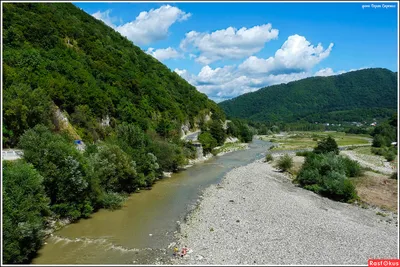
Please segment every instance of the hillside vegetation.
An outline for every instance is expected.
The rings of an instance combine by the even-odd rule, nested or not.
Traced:
[[[72,123],[83,140],[92,141],[104,138],[108,131],[98,123],[108,117],[112,126],[122,122],[138,124],[145,131],[152,128],[156,130],[158,125],[167,126],[168,131],[179,131],[182,122],[189,122],[193,126],[195,119],[201,112],[206,113],[210,111],[217,117],[225,117],[219,107],[174,72],[102,22],[69,3],[48,3],[44,4],[32,3],[16,3],[3,5],[3,67],[4,73],[3,90],[5,146],[15,146],[24,131],[40,123],[52,128],[52,103],[68,114]],[[172,125],[164,125],[166,120]]]
[[[339,75],[326,77],[314,77],[288,83],[266,87],[254,92],[245,94],[230,100],[219,103],[228,117],[248,119],[253,121],[286,122],[294,122],[302,120],[309,122],[341,122],[362,121],[375,118],[387,118],[397,111],[397,73],[379,68],[354,71]]]
[[[3,9],[3,147],[17,147],[24,150],[23,158],[12,162],[3,162],[3,242],[3,259],[5,263],[29,263],[43,243],[44,233],[54,221],[63,218],[73,221],[90,216],[92,212],[102,208],[115,209],[121,207],[126,196],[143,188],[151,188],[155,181],[163,176],[163,171],[177,171],[197,154],[195,148],[181,140],[181,125],[201,127],[211,135],[211,141],[223,142],[226,132],[221,126],[226,117],[219,107],[178,75],[100,21],[69,3],[5,3]],[[74,139],[82,139],[86,145],[85,151],[79,151],[74,143]]]

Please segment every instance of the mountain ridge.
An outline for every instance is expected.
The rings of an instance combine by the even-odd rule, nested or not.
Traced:
[[[247,93],[232,99],[221,102],[217,104],[226,112],[227,116],[259,121],[275,121],[292,122],[304,120],[310,122],[315,122],[323,120],[338,121],[361,119],[365,110],[369,111],[368,115],[371,119],[375,116],[380,117],[386,117],[391,115],[397,107],[397,73],[383,68],[370,68],[327,77],[311,77],[283,84],[268,86],[253,92]],[[339,117],[338,112],[343,114]]]

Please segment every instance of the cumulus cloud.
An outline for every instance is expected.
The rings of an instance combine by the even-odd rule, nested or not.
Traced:
[[[182,70],[177,68],[173,71],[175,72],[183,78],[188,81],[190,80],[190,75],[187,70],[183,69]]]
[[[161,61],[168,59],[169,59],[179,58],[183,56],[176,50],[170,47],[169,47],[165,49],[159,49],[155,50],[155,49],[150,47],[146,52],[147,53],[151,55],[157,59]]]
[[[325,68],[320,70],[315,73],[315,76],[328,76],[337,75],[347,72],[343,70],[336,72],[332,70],[334,69],[330,68]],[[354,71],[352,70],[351,70],[349,71]]]
[[[96,13],[92,14],[92,16],[99,20],[101,20],[106,24],[111,27],[114,28],[116,27],[114,23],[115,21],[116,23],[117,19],[116,17],[112,17],[110,16],[111,10],[107,10],[103,12],[97,11]]]
[[[312,76],[312,73],[306,72],[274,75],[250,76],[242,72],[236,67],[231,65],[213,69],[208,65],[203,67],[197,75],[191,74],[186,70],[175,69],[175,72],[179,74],[183,78],[196,87],[199,91],[208,95],[213,100],[218,102],[235,97],[242,94],[255,91],[265,86],[283,83],[301,79]]]
[[[244,27],[238,30],[238,29],[231,27],[210,33],[191,31],[185,34],[185,38],[181,41],[180,48],[185,51],[194,51],[199,54],[195,61],[206,65],[222,59],[240,59],[258,52],[264,47],[265,43],[277,38],[279,33],[278,29],[273,29],[271,24],[265,24],[263,25],[255,26],[248,29]]]
[[[336,72],[331,68],[324,68],[314,72],[310,70],[290,73],[272,74],[255,74],[251,75],[232,65],[212,69],[209,65],[203,67],[197,75],[189,73],[186,69],[175,69],[174,71],[194,86],[201,92],[207,94],[212,99],[217,102],[233,98],[248,92],[253,92],[261,88],[272,85],[283,84],[302,79],[315,76],[327,76],[336,75],[352,71],[363,69],[364,68],[352,69],[348,71],[341,70]]]
[[[313,46],[305,37],[296,34],[296,35],[289,36],[281,48],[277,50],[274,56],[267,59],[264,59],[253,56],[251,56],[242,63],[239,67],[242,71],[250,73],[263,73],[278,74],[298,72],[308,71],[324,59],[328,57],[333,47],[333,42],[329,46],[325,51],[320,42],[317,46]]]
[[[129,22],[119,26],[114,25],[110,15],[110,10],[103,12],[98,11],[92,15],[96,18],[104,21],[108,25],[112,27],[124,36],[125,36],[136,44],[141,45],[145,45],[167,38],[170,26],[176,22],[187,20],[192,15],[179,9],[179,8],[168,5],[164,5],[157,9],[152,9],[149,11],[144,11],[139,14],[134,21]]]

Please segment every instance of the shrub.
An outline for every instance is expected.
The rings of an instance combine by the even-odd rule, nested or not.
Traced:
[[[225,140],[226,136],[224,129],[222,125],[218,120],[215,120],[210,123],[210,133],[215,140],[216,140],[218,145],[220,146],[223,145]]]
[[[151,144],[149,148],[150,150],[156,157],[161,169],[165,171],[177,171],[180,166],[186,164],[186,160],[185,156],[184,151],[181,147],[176,144],[162,140],[154,140]],[[195,154],[195,149],[194,152]]]
[[[337,156],[339,153],[339,151],[338,146],[335,140],[335,139],[330,136],[326,137],[328,138],[325,138],[319,142],[318,143],[317,147],[314,148],[314,153],[321,154],[321,153],[325,153],[334,152]]]
[[[86,175],[86,162],[81,153],[75,147],[71,141],[60,135],[52,133],[48,128],[43,125],[37,125],[33,128],[28,130],[21,136],[19,145],[24,151],[24,158],[27,162],[32,163],[35,168],[44,178],[43,183],[46,193],[50,200],[50,205],[60,205],[53,208],[53,210],[63,212],[59,215],[69,214],[68,217],[76,217],[76,213],[80,213],[82,217],[86,217],[87,206],[87,202],[90,191],[90,177]],[[69,210],[75,206],[75,211]]]
[[[122,207],[124,202],[126,198],[124,195],[113,192],[109,192],[111,193],[106,193],[101,196],[100,201],[102,207],[107,209],[114,210],[118,209]]]
[[[317,184],[313,184],[311,185],[307,185],[303,187],[306,189],[312,191],[316,193],[320,193],[321,189],[321,187]]]
[[[323,180],[323,185],[321,188],[320,193],[323,195],[335,200],[342,201],[348,201],[357,197],[354,185],[347,179],[345,175],[334,171],[328,173]]]
[[[321,182],[321,176],[319,173],[318,169],[310,168],[306,169],[302,168],[297,178],[298,182],[299,180],[300,185],[305,186],[309,185],[320,184]]]
[[[399,173],[395,172],[391,174],[393,175],[390,176],[390,179],[394,179],[397,180],[398,178],[398,174]]]
[[[296,156],[302,156],[306,157],[312,153],[311,151],[298,151],[297,153],[296,151]]]
[[[273,161],[273,156],[271,154],[267,154],[265,160],[268,162]]]
[[[134,192],[138,187],[143,186],[139,181],[136,169],[136,164],[132,160],[127,153],[126,153],[117,145],[104,144],[98,148],[98,153],[91,155],[89,159],[89,175],[96,178],[100,183],[101,187],[107,192]]]
[[[286,154],[280,158],[277,163],[277,167],[283,171],[288,171],[293,165],[293,161],[292,157],[291,157],[287,154]]]
[[[346,157],[341,157],[343,162],[345,166],[346,175],[349,177],[356,177],[361,175],[361,167],[357,162],[350,159]]]
[[[209,132],[204,132],[200,134],[198,138],[203,147],[203,153],[205,154],[212,151],[213,148],[217,146],[217,140],[214,138],[212,136]]]
[[[387,161],[392,161],[396,158],[396,154],[391,151],[388,151],[384,156]]]
[[[384,156],[386,152],[385,148],[377,147],[371,147],[371,151],[372,153],[377,155]]]
[[[42,244],[44,225],[44,216],[50,215],[48,207],[49,200],[45,195],[45,191],[42,184],[43,178],[34,168],[31,164],[28,164],[20,160],[13,162],[3,161],[3,220],[3,261],[8,264],[17,263],[28,263]]]
[[[342,201],[349,201],[358,198],[354,186],[346,176],[350,176],[353,177],[361,174],[361,169],[358,163],[346,158],[339,156],[332,152],[324,154],[318,154],[310,153],[306,158],[306,160],[296,179],[300,185],[306,189],[310,190],[335,200]]]

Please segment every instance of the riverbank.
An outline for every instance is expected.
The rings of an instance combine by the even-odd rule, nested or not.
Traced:
[[[241,143],[238,141],[236,142],[227,142],[222,146],[214,148],[214,154],[216,154],[216,156],[221,156],[226,154],[232,152],[240,150],[248,149],[249,148],[249,144],[247,143]]]
[[[187,245],[192,252],[183,258],[175,259],[174,264],[296,264],[366,264],[369,258],[397,258],[397,214],[387,213],[387,217],[378,216],[376,209],[363,209],[355,205],[336,202],[295,186],[285,174],[278,172],[268,163],[259,160],[245,166],[234,169],[228,173],[220,184],[208,187],[203,193],[203,198],[199,205],[187,218],[186,222],[180,225],[181,230],[177,237],[179,246]]]

